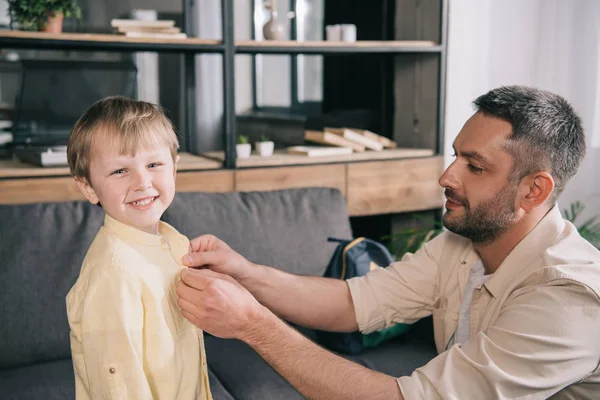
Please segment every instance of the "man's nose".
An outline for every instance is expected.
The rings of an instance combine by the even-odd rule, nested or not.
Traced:
[[[458,181],[456,177],[454,169],[456,161],[453,162],[453,163],[449,165],[439,179],[438,183],[441,187],[446,188],[450,187],[451,188],[456,188],[457,186]]]

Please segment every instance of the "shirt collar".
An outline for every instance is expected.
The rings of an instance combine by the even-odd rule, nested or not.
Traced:
[[[543,253],[554,243],[565,227],[565,222],[556,204],[540,221],[517,245],[504,260],[494,274],[484,285],[494,297],[498,297],[518,275],[528,270],[538,266],[534,261],[539,260]]]
[[[104,227],[126,242],[131,242],[148,246],[162,246],[167,244],[164,240],[170,243],[179,236],[181,236],[174,228],[160,220],[158,229],[159,235],[148,233],[136,228],[123,223],[106,214],[104,222]]]

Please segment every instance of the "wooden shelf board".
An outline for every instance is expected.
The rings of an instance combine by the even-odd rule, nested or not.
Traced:
[[[24,163],[16,159],[0,160],[0,178],[37,177],[62,176],[69,176],[70,172],[68,167],[40,167],[30,164]],[[180,153],[181,158],[178,167],[178,171],[207,170],[214,169],[218,169],[222,167],[222,162],[187,153]]]
[[[427,149],[418,149],[398,148],[379,151],[367,151],[360,153],[354,153],[347,155],[308,157],[303,155],[287,154],[286,150],[276,150],[272,156],[266,157],[262,157],[255,153],[251,154],[250,158],[244,159],[237,159],[237,168],[248,168],[270,166],[304,165],[330,163],[338,163],[362,161],[403,159],[408,158],[426,157],[434,155],[434,151]],[[224,161],[224,152],[209,152],[202,155],[220,161]]]
[[[112,50],[136,51],[137,49],[147,51],[157,50],[166,51],[189,51],[200,50],[208,52],[217,52],[222,50],[222,41],[214,39],[186,38],[173,38],[129,37],[118,34],[69,33],[54,34],[50,33],[30,31],[20,31],[0,30],[0,46],[4,47],[21,48],[58,49],[64,48],[75,49],[81,48],[99,50],[103,49]]]
[[[358,41],[354,42],[316,41],[259,41],[241,40],[236,42],[236,53],[248,54],[261,53],[279,53],[283,54],[292,53],[312,53],[316,54],[339,53],[370,53],[439,52],[442,50],[442,46],[432,41]]]
[[[267,40],[263,41],[243,40],[238,40],[234,43],[239,47],[311,47],[345,47],[349,48],[394,47],[431,47],[436,46],[436,43],[432,41],[376,41],[359,41],[353,42],[331,41],[283,41]]]

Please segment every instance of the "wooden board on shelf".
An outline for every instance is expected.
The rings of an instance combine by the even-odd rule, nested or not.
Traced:
[[[74,181],[71,177],[59,177],[57,178],[41,178],[19,179],[10,179],[0,180],[0,204],[17,204],[47,202],[59,202],[81,200],[85,200],[85,198],[78,189]]]
[[[438,185],[438,180],[443,170],[443,157],[431,157],[422,159],[385,161],[369,163],[348,164],[348,183],[347,194],[349,215],[358,216],[425,210],[443,207],[443,189]]]
[[[248,159],[237,159],[237,167],[242,168],[268,166],[279,166],[344,162],[366,161],[375,160],[412,158],[433,156],[434,152],[428,149],[419,149],[398,148],[394,149],[386,149],[377,152],[373,151],[368,151],[344,155],[340,155],[316,157],[309,157],[302,155],[292,154],[288,154],[285,149],[277,149],[271,157],[262,157],[254,153]],[[224,160],[224,152],[209,152],[202,155],[220,161]]]
[[[0,31],[0,41],[2,38],[25,39],[54,40],[77,41],[102,42],[137,43],[171,43],[197,45],[219,45],[223,43],[220,40],[212,39],[186,38],[159,38],[137,37],[129,37],[117,34],[99,34],[77,33],[62,33],[58,34],[30,31],[13,31],[8,30],[4,31]]]
[[[0,160],[0,179],[5,178],[32,177],[67,176],[71,175],[68,167],[39,167],[31,164],[25,163],[15,159],[10,159],[6,160]],[[187,153],[180,153],[181,158],[179,164],[178,171],[217,169],[222,168],[222,162],[217,161],[194,155]]]
[[[207,192],[229,192],[235,190],[234,183],[234,174],[233,170],[221,170],[217,171],[184,172],[178,172],[176,179],[176,192],[194,192],[198,191]]]
[[[339,189],[342,193],[346,193],[346,165],[315,165],[313,166],[305,166],[239,170],[235,171],[235,183],[236,191],[250,191],[273,190],[307,187],[329,187]]]
[[[386,41],[359,41],[353,42],[331,41],[285,41],[267,40],[263,41],[243,40],[238,40],[235,42],[236,46],[261,47],[296,47],[300,46],[309,47],[346,47],[351,48],[355,47],[362,48],[389,47],[432,47],[437,45],[434,41],[412,40]]]

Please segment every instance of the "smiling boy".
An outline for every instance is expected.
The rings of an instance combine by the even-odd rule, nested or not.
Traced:
[[[182,266],[179,262],[189,249],[189,240],[159,218],[174,199],[178,141],[171,124],[159,106],[118,96],[100,100],[89,108],[74,126],[69,140],[67,154],[69,167],[79,189],[91,203],[101,205],[106,214],[104,223],[87,252],[79,277],[66,297],[77,399],[211,399],[202,332],[182,317],[175,302],[174,285]]]

